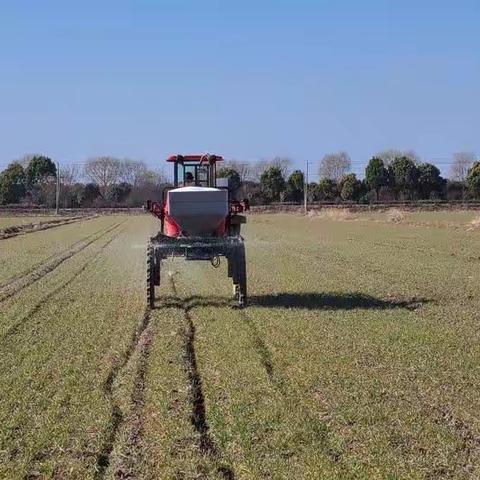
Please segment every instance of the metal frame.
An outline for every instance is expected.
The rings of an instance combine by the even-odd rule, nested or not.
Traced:
[[[246,307],[247,295],[246,261],[244,240],[241,236],[213,237],[169,237],[159,232],[156,236],[151,237],[147,250],[147,300],[151,308],[155,308],[155,287],[160,285],[161,260],[171,257],[183,257],[187,260],[195,260],[210,261],[216,268],[219,264],[218,257],[227,257],[228,277],[232,278],[233,286],[233,294],[240,308]]]

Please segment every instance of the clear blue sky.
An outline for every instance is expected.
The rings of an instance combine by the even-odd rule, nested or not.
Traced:
[[[172,152],[215,152],[231,158],[248,160],[288,155],[300,166],[307,160],[317,162],[326,152],[345,150],[352,156],[357,172],[373,152],[386,148],[415,149],[422,158],[447,160],[456,150],[480,150],[480,0],[354,1],[273,0],[267,1],[154,0],[132,1],[37,1],[7,0],[0,2],[0,166],[29,152],[42,152],[62,162],[80,162],[90,156],[104,154],[142,159],[154,167]]]

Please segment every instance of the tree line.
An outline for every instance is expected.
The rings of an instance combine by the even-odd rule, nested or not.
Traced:
[[[321,178],[318,182],[309,182],[307,188],[307,201],[312,202],[350,202],[365,203],[412,200],[480,200],[480,162],[473,153],[464,152],[455,154],[451,166],[450,178],[443,178],[438,167],[431,163],[421,162],[415,152],[390,150],[374,155],[366,165],[364,179],[359,179],[351,170],[352,162],[346,151],[325,155],[321,161],[317,175]],[[234,183],[238,183],[247,197],[251,200],[252,204],[266,204],[274,202],[301,202],[304,197],[304,173],[300,170],[295,170],[286,176],[290,160],[278,158],[265,166],[258,177],[258,183],[253,177],[245,178],[243,171],[245,167],[237,162],[228,162],[219,174],[231,177]]]
[[[92,158],[81,165],[73,164],[59,169],[49,157],[42,155],[31,155],[10,164],[0,175],[0,205],[24,203],[53,207],[55,203],[57,176],[60,184],[60,208],[71,208],[118,206],[140,207],[149,199],[160,199],[164,188],[171,186],[162,172],[149,169],[144,162],[105,156]],[[307,183],[307,198],[309,202],[352,202],[367,203],[398,200],[445,200],[480,199],[480,160],[471,153],[455,153],[449,179],[443,178],[435,164],[420,161],[415,152],[390,150],[374,155],[366,165],[364,178],[360,179],[351,171],[352,161],[346,152],[326,154],[321,161],[317,174],[321,180]],[[299,169],[291,171],[292,162],[289,158],[277,157],[269,161],[243,162],[232,160],[225,162],[217,174],[221,177],[229,177],[231,186],[239,198],[249,198],[252,204],[266,204],[274,202],[301,202],[304,197],[304,173]]]
[[[141,207],[148,199],[161,197],[163,189],[168,184],[162,172],[149,169],[144,162],[140,161],[103,156],[90,159],[81,165],[76,164],[65,166],[58,171],[54,162],[48,157],[41,155],[32,155],[11,163],[0,175],[0,205],[24,203],[49,207],[55,206],[56,198],[57,174],[60,187],[59,203],[61,208],[71,208],[121,206]]]

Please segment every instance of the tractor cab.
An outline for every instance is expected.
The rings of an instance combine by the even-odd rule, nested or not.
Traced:
[[[221,179],[217,182],[217,162],[224,160],[221,156],[207,154],[203,155],[172,155],[166,161],[174,164],[174,188],[187,186],[208,187],[216,188],[225,186],[225,182]]]

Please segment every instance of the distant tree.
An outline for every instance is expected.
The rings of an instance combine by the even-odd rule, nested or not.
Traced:
[[[471,152],[459,152],[454,154],[453,158],[453,162],[451,167],[450,178],[453,180],[464,182],[467,178],[468,171],[472,166],[476,159],[475,153]]]
[[[85,206],[86,194],[86,188],[84,184],[80,183],[74,183],[68,190],[68,195],[63,195],[64,200],[66,204],[65,206],[71,208],[79,208]]]
[[[394,187],[397,197],[400,192],[404,200],[407,195],[412,198],[416,192],[419,172],[417,167],[413,160],[407,157],[403,156],[392,161],[389,167],[389,175],[393,182]]]
[[[418,191],[422,199],[427,199],[431,198],[432,194],[440,195],[444,186],[445,180],[441,177],[439,169],[435,166],[429,163],[422,163],[418,165]]]
[[[241,183],[240,175],[239,175],[238,171],[231,167],[222,167],[217,173],[217,177],[220,178],[228,178],[229,182],[229,188],[233,189],[234,190],[238,189]]]
[[[98,186],[102,196],[105,196],[109,187],[119,182],[122,175],[124,166],[120,160],[112,157],[102,156],[104,157],[99,157],[93,158],[87,161],[84,168],[84,174],[90,181]]]
[[[384,164],[383,160],[377,157],[373,157],[369,162],[366,168],[365,173],[365,182],[368,187],[376,192],[376,201],[380,200],[379,199],[380,188],[387,186],[389,182],[389,178],[388,171]]]
[[[106,200],[113,202],[117,204],[124,202],[131,192],[133,186],[125,182],[120,182],[122,183],[112,185],[108,188],[105,197]]]
[[[126,200],[126,204],[131,207],[144,205],[147,200],[161,201],[163,192],[166,186],[170,187],[162,170],[147,170],[138,182]]]
[[[79,169],[77,165],[73,164],[71,165],[67,165],[62,167],[59,172],[61,185],[64,187],[73,185],[77,182],[79,175]]]
[[[43,182],[51,177],[56,178],[57,171],[56,166],[53,161],[49,158],[42,155],[38,155],[31,158],[25,171],[26,175],[26,179],[27,187],[31,189],[34,186]]]
[[[260,161],[253,162],[251,168],[251,180],[259,183],[260,181],[261,176],[269,166],[268,162],[265,160],[258,160]]]
[[[20,164],[15,162],[9,165],[0,175],[0,204],[19,203],[24,196],[26,192],[25,186],[26,180],[25,172],[23,168]]]
[[[120,161],[119,172],[119,178],[123,183],[127,183],[131,185],[134,189],[140,184],[147,173],[148,169],[145,163],[141,161],[133,160],[129,159],[125,159]]]
[[[286,178],[287,174],[292,162],[289,158],[277,156],[270,160],[260,160],[252,163],[248,169],[248,173],[249,175],[248,179],[254,181],[260,181],[262,175],[265,171],[271,167],[275,167],[279,168],[281,172],[283,177]]]
[[[337,183],[334,180],[326,178],[321,180],[318,185],[318,190],[319,200],[326,201],[332,201],[338,198],[340,194]]]
[[[384,166],[387,167],[397,158],[404,157],[411,159],[415,164],[420,162],[420,159],[417,153],[413,150],[408,150],[404,151],[395,149],[389,149],[378,152],[373,157],[379,158],[384,161]]]
[[[351,173],[342,177],[342,178],[339,184],[340,195],[342,200],[353,201],[357,201],[362,194],[362,182],[355,177],[357,176],[353,173]]]
[[[279,201],[281,193],[285,190],[285,180],[283,176],[280,168],[276,167],[268,167],[262,174],[260,180],[262,191],[266,201],[269,202]]]
[[[243,181],[238,193],[238,198],[248,198],[251,205],[261,205],[267,202],[266,201],[261,185],[259,183],[251,181]]]
[[[289,170],[291,166],[292,162],[290,158],[281,156],[277,156],[272,159],[272,160],[268,162],[268,166],[271,167],[275,167],[279,168],[281,172],[283,177],[286,178]]]
[[[321,178],[333,180],[338,182],[351,168],[351,160],[349,156],[346,152],[339,152],[325,155],[321,161],[319,172]]]
[[[94,201],[100,197],[101,197],[101,193],[98,185],[94,183],[87,183],[84,188],[82,206],[91,206],[94,202]]]
[[[292,201],[298,202],[303,199],[304,191],[304,176],[302,170],[295,170],[289,177],[287,181],[286,190],[287,196],[287,200]]]
[[[307,191],[307,201],[310,202],[320,201],[321,199],[321,194],[319,186],[319,184],[315,182],[311,182],[308,184]]]
[[[480,199],[480,161],[476,161],[473,165],[469,170],[467,175],[467,179],[468,191],[471,196],[476,199]]]
[[[242,184],[243,182],[255,180],[253,173],[252,163],[246,161],[232,160],[228,160],[223,163],[222,167],[231,168],[239,173],[240,181]]]
[[[445,196],[447,200],[463,200],[466,189],[466,185],[465,182],[455,181],[448,180],[445,187]]]

